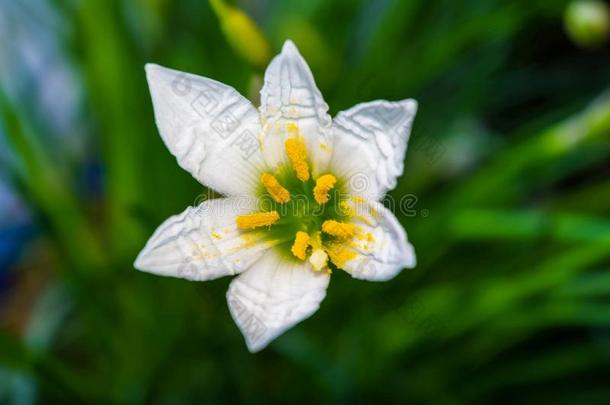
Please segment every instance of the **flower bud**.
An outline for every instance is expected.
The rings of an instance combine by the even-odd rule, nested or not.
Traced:
[[[582,47],[589,48],[599,46],[606,42],[610,33],[610,13],[607,6],[603,1],[595,0],[575,0],[570,3],[567,8],[565,14],[565,25],[567,33],[573,42]]]
[[[268,63],[271,54],[271,50],[269,45],[263,34],[252,20],[242,11],[234,6],[228,5],[222,0],[209,0],[212,8],[220,21],[221,28],[227,40],[235,52],[250,64],[258,68],[263,68]]]

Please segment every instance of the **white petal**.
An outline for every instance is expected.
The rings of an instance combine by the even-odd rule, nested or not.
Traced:
[[[265,73],[264,85],[261,91],[261,119],[265,133],[263,144],[263,153],[268,164],[274,166],[285,161],[284,144],[285,138],[291,134],[287,127],[287,123],[294,123],[298,126],[300,135],[305,139],[310,159],[313,165],[314,176],[326,170],[330,159],[332,143],[331,118],[328,114],[328,107],[316,85],[312,74],[306,62],[300,54],[292,41],[286,41],[280,54],[273,59]]]
[[[269,250],[253,267],[232,281],[227,294],[228,305],[233,318],[244,336],[249,350],[253,352],[259,351],[268,345],[271,341],[296,324],[312,315],[319,307],[320,303],[325,296],[330,277],[326,272],[314,272],[307,263],[288,262],[277,255],[273,250]]]
[[[250,191],[257,184],[262,160],[260,141],[261,128],[259,114],[253,105],[233,88],[213,80],[195,75],[181,72],[152,64],[146,64],[146,71],[154,108],[156,122],[162,138],[168,148],[176,157],[180,166],[187,170],[202,184],[226,195],[236,195]]]
[[[334,140],[333,154],[331,168],[345,178],[351,193],[375,201],[380,200],[387,191],[395,188],[397,179],[403,172],[405,154],[413,120],[417,110],[417,102],[411,99],[407,99],[399,102],[377,101],[359,104],[348,110],[339,113],[333,122]]]
[[[182,213],[166,220],[154,233],[137,258],[134,266],[140,270],[164,276],[172,276],[197,281],[203,281],[243,272],[264,254],[269,244],[257,243],[260,234],[250,233],[246,236],[242,236],[236,226],[236,216],[254,211],[255,203],[254,198],[238,197],[208,200],[196,207],[189,207]]]
[[[406,232],[398,221],[393,213],[381,204],[376,202],[356,204],[355,208],[357,215],[353,223],[357,225],[363,232],[362,237],[354,239],[353,244],[350,248],[356,253],[355,257],[347,261],[343,268],[355,278],[373,281],[385,281],[394,277],[404,268],[413,268],[416,264],[416,259],[413,247],[408,241]],[[367,238],[370,234],[371,238]]]

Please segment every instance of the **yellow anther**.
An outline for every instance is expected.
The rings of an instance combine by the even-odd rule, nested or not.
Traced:
[[[268,212],[261,212],[257,213],[238,216],[236,220],[237,227],[245,230],[258,228],[256,227],[270,226],[279,220],[279,215],[277,211],[270,211]]]
[[[316,180],[316,184],[313,191],[315,199],[318,204],[323,204],[329,201],[329,191],[335,186],[337,179],[333,175],[327,174],[320,177]]]
[[[302,182],[309,180],[309,169],[307,161],[307,156],[306,147],[304,143],[301,138],[294,137],[286,140],[285,143],[285,149],[288,156],[293,166],[297,176]]]
[[[357,255],[355,251],[344,245],[339,243],[333,243],[326,247],[326,251],[331,261],[339,268],[343,269],[346,263],[350,260],[354,259]]]
[[[356,230],[356,226],[351,224],[339,222],[334,220],[326,220],[322,225],[322,231],[327,234],[334,236],[341,239],[347,239],[353,237]]]
[[[290,201],[290,194],[278,181],[273,175],[267,173],[263,173],[261,177],[261,181],[265,187],[267,191],[273,198],[276,202],[281,203],[285,203]]]
[[[299,230],[296,234],[295,240],[291,248],[291,252],[292,252],[294,256],[302,260],[306,260],[306,253],[308,246],[310,238],[307,233]]]

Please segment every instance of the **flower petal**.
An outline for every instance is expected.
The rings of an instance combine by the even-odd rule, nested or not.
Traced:
[[[358,104],[353,108],[339,113],[333,122],[334,138],[333,155],[331,165],[332,169],[340,174],[346,179],[351,193],[376,201],[380,200],[387,191],[395,188],[397,179],[403,172],[405,154],[413,120],[417,110],[416,100],[408,99],[396,102],[391,102],[382,100]]]
[[[376,202],[357,203],[355,208],[356,216],[353,222],[361,231],[360,236],[355,238],[350,249],[355,253],[354,257],[347,261],[342,268],[355,278],[373,281],[385,281],[394,277],[404,268],[413,268],[416,264],[416,259],[413,247],[408,241],[407,234],[393,213],[381,204]]]
[[[261,131],[259,115],[254,106],[233,88],[213,80],[195,75],[181,72],[152,64],[146,64],[146,72],[154,107],[156,122],[161,136],[171,153],[175,155],[180,166],[191,173],[200,183],[226,195],[236,195],[253,190],[257,183],[263,161],[261,155],[259,138]]]
[[[280,257],[270,249],[253,267],[232,281],[227,294],[228,305],[233,318],[244,336],[249,350],[253,352],[259,351],[268,345],[271,341],[296,324],[312,315],[319,307],[320,303],[325,296],[330,277],[326,272],[314,272],[307,263],[290,262]]]
[[[250,232],[247,237],[242,235],[236,226],[236,216],[252,212],[256,203],[253,198],[236,197],[207,200],[196,207],[189,207],[182,213],[166,220],[154,233],[135,261],[134,266],[140,270],[164,276],[172,276],[197,281],[203,281],[243,272],[261,257],[269,245],[257,242],[259,234]]]
[[[264,85],[261,91],[261,119],[265,134],[263,145],[263,153],[268,164],[272,166],[285,162],[284,143],[286,136],[290,136],[294,132],[287,125],[296,124],[299,134],[304,138],[313,167],[314,177],[326,170],[331,154],[332,141],[331,118],[328,114],[328,107],[315,83],[313,76],[306,62],[300,54],[293,42],[288,40],[284,44],[282,52],[273,59],[265,73]]]

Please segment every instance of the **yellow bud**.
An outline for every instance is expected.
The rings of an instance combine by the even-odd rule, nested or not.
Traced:
[[[235,52],[249,63],[258,68],[264,68],[267,64],[271,56],[271,49],[263,34],[252,20],[242,11],[234,6],[228,5],[222,0],[210,0],[210,4],[215,13],[220,20],[221,28],[227,40]]]

